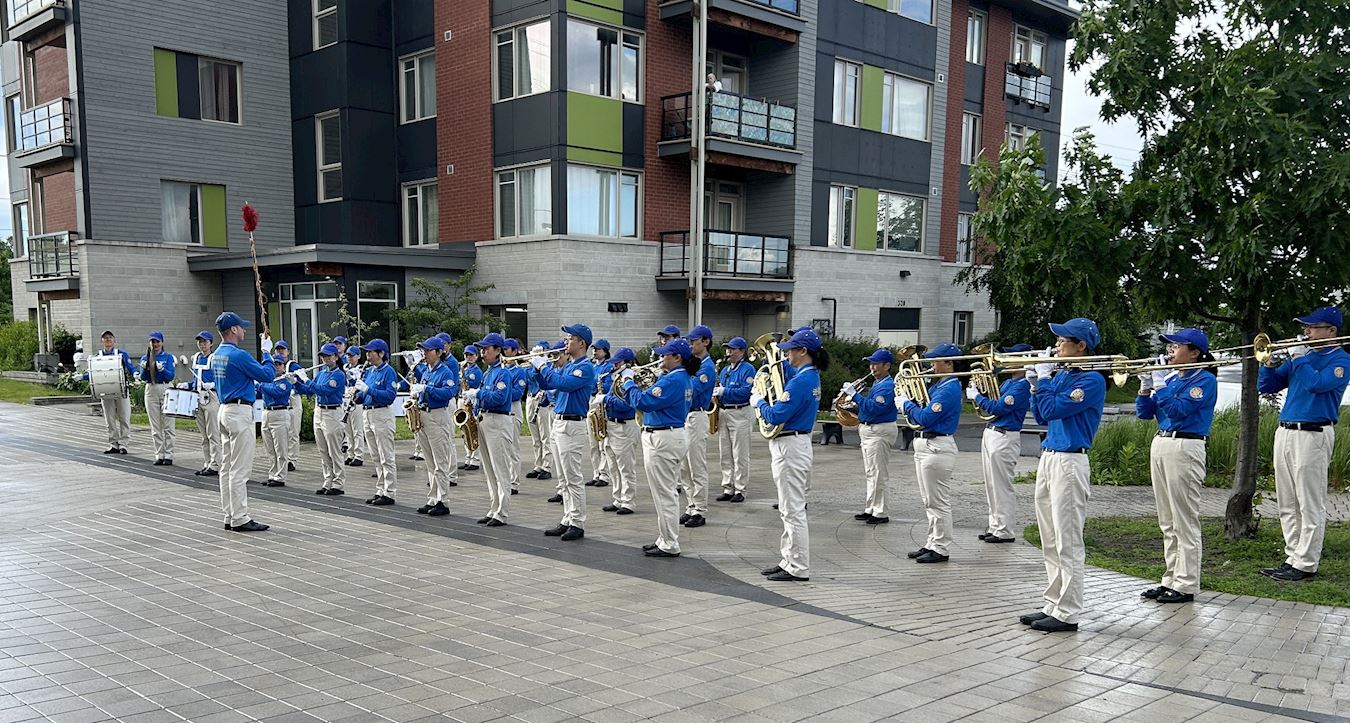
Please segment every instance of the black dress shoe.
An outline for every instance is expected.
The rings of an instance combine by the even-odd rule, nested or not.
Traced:
[[[940,554],[935,551],[929,550],[928,552],[915,559],[915,563],[925,564],[944,563],[949,561],[949,556]]]
[[[1173,590],[1167,590],[1157,596],[1156,600],[1160,603],[1185,603],[1194,601],[1194,594],[1183,593]]]
[[[205,471],[206,472],[205,468],[194,471],[194,476],[204,476]]]
[[[288,461],[287,466],[288,471],[292,472],[296,471],[296,467],[294,463]],[[171,460],[170,463],[171,465]]]
[[[715,498],[715,501],[722,502],[729,502],[732,498],[733,495],[730,493],[724,493]]]
[[[626,515],[633,514],[634,510],[630,508],[625,508],[621,507],[617,509],[616,514],[621,515]]]
[[[408,459],[414,461],[424,461],[424,457],[414,454],[409,456]]]
[[[362,459],[353,458],[349,466],[356,467],[360,467],[364,464]]]
[[[766,576],[772,575],[783,572],[783,570],[780,565],[775,565],[775,566],[761,570],[761,575]]]
[[[217,477],[220,475],[218,470],[207,468],[209,469],[204,470],[202,476],[209,477]]]
[[[123,447],[119,447],[118,452],[118,453],[122,455],[126,455],[129,453],[128,452],[127,448]]]
[[[528,478],[533,479],[538,478],[539,470],[533,470],[525,475]]]
[[[160,466],[163,464],[163,460],[157,459],[153,462],[153,466]]]
[[[1170,589],[1164,586],[1160,586],[1148,589],[1140,593],[1140,597],[1148,599],[1156,599],[1164,593],[1169,591]]]
[[[161,461],[164,466],[173,466],[174,464],[172,459],[165,459]]]
[[[486,516],[476,520],[476,524],[486,524],[492,519],[490,516]]]
[[[377,478],[379,474],[374,472],[370,474],[370,478]]]
[[[642,545],[642,550],[645,551],[658,548],[658,545],[654,543],[651,543]]]
[[[416,510],[418,514],[427,514],[433,506],[432,504],[427,504],[420,507]]]
[[[328,488],[320,488],[315,491],[315,495],[323,495],[325,496],[329,494]]]
[[[281,480],[275,480],[273,485],[271,486],[276,487],[285,487],[285,482]]]
[[[458,465],[458,469],[463,470],[467,470],[470,466],[466,463]]]
[[[679,552],[674,553],[665,551],[658,548],[651,548],[653,549],[644,550],[644,555],[648,557],[661,558],[677,558],[681,556]]]
[[[1004,543],[1011,543],[1015,541],[1015,537],[1003,538],[993,534],[991,534],[984,539],[985,543],[995,544]]]
[[[1077,631],[1079,627],[1077,623],[1066,623],[1052,616],[1047,616],[1030,624],[1033,629],[1044,632],[1068,632]]]
[[[584,486],[588,486],[593,487],[598,485],[599,480],[594,478],[584,483]]]
[[[684,525],[691,519],[692,515],[687,513],[681,515],[678,521],[679,525]]]
[[[556,537],[562,535],[569,530],[569,526],[562,524],[560,524],[555,527],[544,531],[544,535]]]
[[[619,509],[616,505],[610,504],[602,507],[602,511],[610,512],[614,512]]]
[[[231,531],[242,532],[257,532],[269,530],[269,525],[259,523],[255,520],[251,520],[245,524],[231,527]]]
[[[688,521],[683,525],[688,528],[694,528],[703,526],[706,524],[706,520],[702,514],[695,514],[690,516]]]
[[[229,522],[225,522],[224,525],[224,529],[227,531],[231,530],[231,526]]]
[[[474,471],[480,469],[480,465],[474,465],[470,464],[463,468],[467,471]]]
[[[387,496],[379,496],[370,504],[377,506],[389,506],[395,504],[394,498]]]
[[[928,548],[924,547],[906,554],[909,559],[916,559],[929,552],[932,552]]]
[[[597,480],[594,486],[598,488],[606,487],[611,486],[609,482],[605,480]]]
[[[427,512],[428,516],[433,517],[444,516],[449,514],[449,510],[442,502],[438,502]]]
[[[874,525],[885,524],[889,522],[889,517],[885,516],[877,517],[879,516],[873,516],[865,522],[869,525]]]
[[[121,452],[117,446],[113,446],[103,452],[103,454],[117,454]]]
[[[745,496],[741,493],[735,493],[730,501],[733,503],[741,503],[745,501]]]
[[[455,481],[448,481],[446,486],[453,487],[457,487],[458,483]],[[515,492],[513,489],[513,493]]]
[[[550,472],[541,470],[538,475],[536,479],[543,480],[547,480],[553,478]]]
[[[985,532],[978,535],[978,540],[982,541],[986,540],[992,533]]]
[[[344,495],[345,491],[341,488],[329,488],[327,494],[330,496],[337,496]]]
[[[547,499],[548,502],[553,503],[561,503],[563,500],[561,494],[555,494]]]
[[[563,541],[573,541],[581,539],[584,537],[584,531],[581,527],[571,526],[561,535],[560,539]]]
[[[779,505],[778,503],[774,503],[772,506],[772,509],[778,510],[779,509]]]
[[[1021,624],[1029,626],[1037,621],[1045,619],[1050,616],[1046,614],[1038,611],[1038,612],[1027,614],[1020,617],[1019,620]]]
[[[504,526],[507,524],[499,519],[492,518],[484,525],[487,527],[497,527]]]
[[[1286,562],[1274,568],[1264,568],[1260,570],[1260,574],[1270,577],[1272,577],[1276,574],[1292,569],[1292,565]]]
[[[859,521],[865,521],[871,519],[872,515],[868,512],[864,512],[853,515],[853,519]]]
[[[510,494],[514,496],[519,494],[519,490],[517,489],[511,489]]]
[[[1316,576],[1317,572],[1306,572],[1290,566],[1289,569],[1271,575],[1272,579],[1280,581],[1301,581],[1310,579]]]
[[[767,576],[767,580],[774,581],[805,581],[809,580],[809,577],[799,577],[785,571],[780,570],[779,572]]]
[[[347,457],[349,458],[344,459],[343,464],[346,466],[350,466],[353,461],[353,458]]]

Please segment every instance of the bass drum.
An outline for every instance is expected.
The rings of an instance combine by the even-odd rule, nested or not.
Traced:
[[[92,396],[99,399],[128,397],[128,383],[122,358],[120,354],[96,356],[88,357],[89,369],[89,379]]]
[[[195,419],[196,413],[200,403],[200,395],[195,391],[176,389],[167,389],[163,398],[162,412],[167,416],[188,419]]]

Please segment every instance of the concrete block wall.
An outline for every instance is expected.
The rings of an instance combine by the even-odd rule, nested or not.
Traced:
[[[27,257],[10,260],[7,271],[10,275],[12,292],[11,296],[13,304],[13,319],[18,320],[27,320],[29,316],[29,309],[36,309],[38,300],[37,294],[28,291],[25,282],[29,277],[29,267]]]

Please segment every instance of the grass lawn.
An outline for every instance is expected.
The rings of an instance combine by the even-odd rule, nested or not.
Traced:
[[[1283,540],[1277,518],[1263,518],[1255,539],[1228,542],[1223,535],[1223,518],[1202,518],[1203,549],[1201,587],[1206,590],[1323,605],[1350,607],[1350,522],[1328,522],[1322,558],[1317,577],[1305,582],[1279,582],[1259,574],[1260,568],[1273,567],[1284,561]],[[1164,574],[1162,539],[1155,517],[1106,517],[1087,519],[1084,533],[1088,564],[1156,581]],[[1040,546],[1039,531],[1034,523],[1024,530],[1024,537],[1033,544]]]
[[[31,383],[0,377],[0,400],[10,402],[22,404],[30,404],[33,397],[50,396],[87,396],[74,392],[58,390],[54,387],[43,384]]]

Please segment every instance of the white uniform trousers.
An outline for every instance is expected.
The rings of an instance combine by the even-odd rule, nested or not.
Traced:
[[[365,428],[365,411],[361,404],[356,404],[350,410],[346,427],[348,443],[347,455],[350,459],[363,460],[368,447]]]
[[[235,526],[244,525],[252,519],[249,513],[246,484],[253,465],[255,450],[254,412],[252,405],[220,403],[218,413],[222,444],[222,465],[219,471],[219,482],[222,512],[226,523]]]
[[[584,451],[591,437],[586,420],[567,420],[556,416],[553,423],[552,436],[560,490],[563,500],[563,514],[559,524],[584,528],[586,520],[586,498],[582,467]]]
[[[291,425],[287,455],[287,461],[292,465],[296,463],[303,421],[303,405],[301,395],[292,393],[290,401],[289,412]]]
[[[551,429],[544,427],[543,411],[548,411],[551,422],[551,408],[541,408],[538,396],[532,395],[526,400],[526,418],[531,435],[532,471],[551,470],[551,443],[548,436]]]
[[[268,462],[268,480],[285,481],[287,469],[291,423],[290,412],[288,408],[273,410],[265,410],[262,425],[262,438],[265,458]]]
[[[781,436],[770,440],[771,469],[777,490],[780,516],[784,527],[780,542],[780,568],[797,577],[809,577],[809,534],[806,508],[813,462],[813,452],[809,433],[791,436]]]
[[[1160,529],[1163,535],[1165,564],[1167,569],[1161,581],[1163,586],[1184,594],[1196,594],[1199,590],[1202,543],[1199,505],[1201,488],[1205,477],[1206,445],[1205,440],[1155,437],[1151,445],[1150,466]]]
[[[1285,542],[1286,563],[1304,572],[1317,572],[1320,563],[1326,524],[1326,500],[1330,462],[1335,438],[1334,428],[1326,425],[1321,432],[1316,432],[1278,428],[1275,433],[1274,450],[1274,465],[1279,516]]]
[[[479,447],[474,450],[469,450],[467,443],[467,437],[461,437],[465,452],[465,465],[482,466],[483,435],[483,431],[480,424],[479,433]],[[486,417],[496,415],[482,415],[475,405],[475,414]]]
[[[156,459],[172,460],[173,456],[173,447],[176,419],[165,415],[163,411],[163,401],[166,391],[172,386],[168,384],[147,384],[145,386],[145,402]]]
[[[394,454],[394,440],[396,425],[396,418],[392,405],[367,409],[363,409],[366,439],[376,468],[377,478],[375,493],[378,496],[394,497],[396,489],[396,462]]]
[[[890,454],[899,431],[894,421],[876,424],[859,424],[860,441],[866,484],[866,503],[863,511],[876,517],[887,517],[886,504],[886,493],[890,482],[889,469]]]
[[[1038,467],[1035,496],[1037,522],[1042,542],[1042,549],[1047,575],[1042,612],[1065,623],[1076,623],[1082,610],[1085,575],[1085,552],[1083,532],[1087,504],[1090,494],[1090,465],[1087,453],[1068,453],[1043,450]]]
[[[108,434],[108,439],[110,446],[116,446],[125,449],[129,443],[131,410],[131,404],[129,399],[124,397],[103,397],[101,401],[103,415]]]
[[[611,481],[611,471],[608,466],[606,458],[603,451],[601,441],[597,440],[590,436],[588,431],[588,451],[592,472],[592,479],[607,481]]]
[[[650,432],[640,432],[644,461],[644,467],[656,515],[658,535],[655,542],[658,548],[666,552],[679,553],[679,496],[677,490],[680,479],[680,471],[685,455],[687,441],[683,429],[667,429]]]
[[[486,516],[505,522],[509,515],[511,483],[519,474],[519,425],[516,416],[508,414],[484,413],[478,424],[479,428],[481,463],[487,482],[489,497],[489,508]]]
[[[512,404],[511,416],[514,422],[515,436],[515,445],[513,472],[510,478],[510,490],[518,492],[520,485],[520,481],[522,474],[522,461],[519,446],[520,431],[522,422],[523,408],[524,400],[519,404]]]
[[[636,479],[636,461],[638,449],[641,444],[640,437],[640,429],[635,419],[620,423],[610,420],[607,425],[607,438],[600,443],[607,459],[607,465],[613,472],[612,483],[613,506],[633,510]]]
[[[988,509],[986,533],[1005,539],[1010,539],[1015,537],[1016,496],[1014,492],[1013,481],[1016,463],[1021,451],[1020,431],[1004,431],[986,427],[983,433],[981,450],[983,471]]]
[[[952,435],[933,438],[916,438],[914,445],[914,460],[921,498],[928,522],[928,532],[925,547],[944,556],[948,555],[952,541],[952,511],[950,499],[951,478],[957,455],[957,446]]]
[[[456,465],[453,437],[453,405],[433,410],[422,410],[420,414],[422,429],[415,436],[421,443],[426,459],[428,493],[427,504],[432,505],[445,500],[452,482],[457,482],[458,471]]]
[[[219,400],[213,391],[198,397],[209,400],[199,404],[195,412],[196,421],[201,440],[201,446],[203,458],[203,469],[219,470],[222,464],[221,451],[221,434],[218,414]]]
[[[727,494],[745,493],[749,477],[750,452],[752,436],[756,427],[754,409],[749,406],[737,409],[722,408],[719,412],[719,430],[717,435],[718,443],[722,491]]]
[[[692,515],[703,515],[707,512],[709,492],[708,485],[707,452],[708,427],[707,412],[702,410],[693,410],[686,416],[685,431],[687,445],[685,462],[682,468],[681,480],[687,500],[685,513]]]
[[[314,412],[314,422],[316,446],[318,450],[323,481],[322,487],[326,489],[342,489],[344,484],[345,470],[343,463],[342,442],[345,432],[345,426],[341,421],[342,409],[322,409],[316,404]]]

